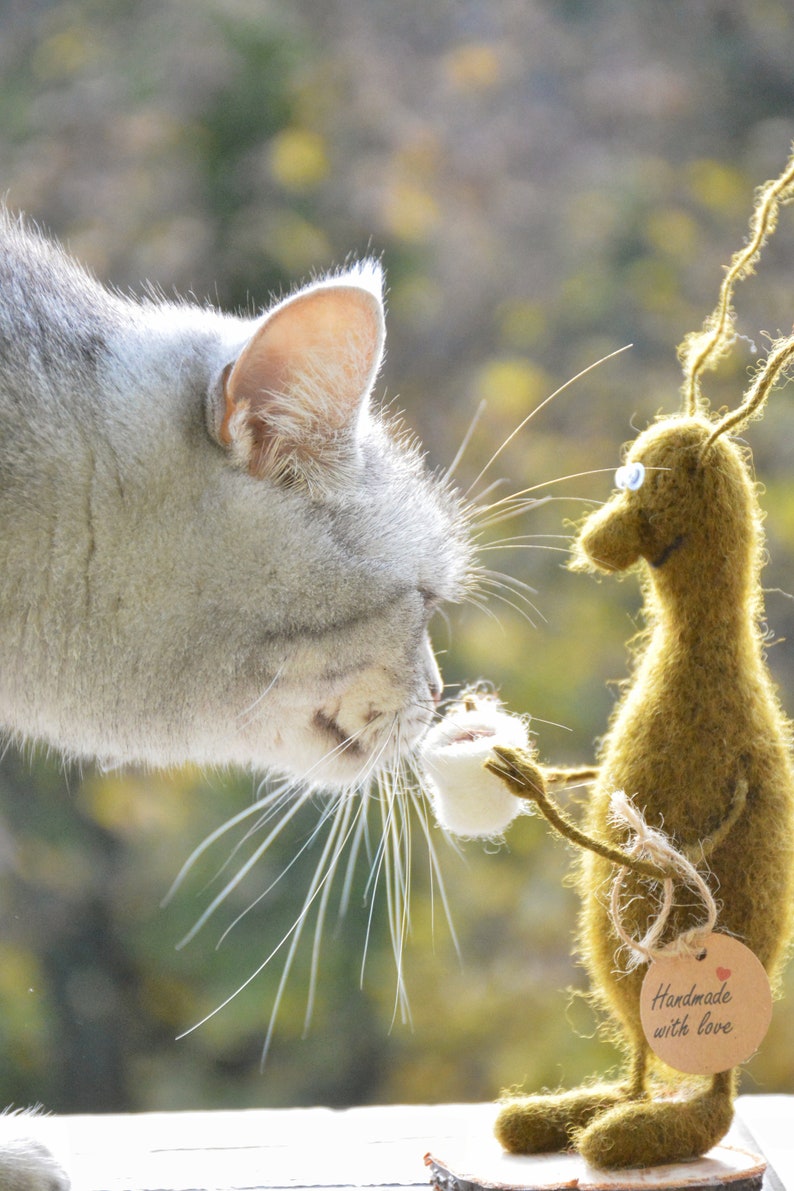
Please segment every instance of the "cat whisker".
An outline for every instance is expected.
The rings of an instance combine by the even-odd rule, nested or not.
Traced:
[[[182,866],[168,891],[160,903],[162,907],[167,906],[201,856],[206,853],[213,844],[225,834],[282,796],[284,792],[294,787],[292,782],[286,782],[253,803],[227,820],[220,826],[212,831],[194,850]]]
[[[291,801],[296,791],[296,787],[290,782],[279,788],[280,796],[267,806],[262,815],[247,829],[242,837],[234,846],[226,859],[216,872],[214,876],[205,886],[205,890],[212,884],[220,880],[226,870],[231,867],[234,860],[248,842],[257,834],[263,830],[272,819],[281,814],[284,806]]]
[[[188,1029],[178,1036],[178,1041],[200,1028],[224,1009],[265,970],[272,960],[289,940],[301,932],[307,915],[313,903],[321,891],[324,883],[328,878],[327,872],[319,881],[315,878],[304,902],[304,906],[293,924],[285,933],[263,962],[219,1005]],[[286,983],[286,976],[283,976],[273,1013],[275,1015]],[[286,974],[288,976],[295,953],[291,946],[286,967]],[[269,1029],[262,1061],[263,1065],[272,1036],[272,1029]],[[272,1016],[271,1021],[275,1022],[275,1016]]]
[[[597,507],[607,502],[571,495],[567,496],[547,496],[541,499],[515,500],[514,504],[505,503],[505,507],[501,507],[504,502],[498,502],[493,507],[496,511],[489,515],[489,509],[482,510],[482,516],[472,520],[472,532],[478,533],[496,526],[525,513],[534,511],[542,504],[562,502],[573,502],[587,505],[589,509]]]
[[[480,574],[483,580],[488,584],[509,587],[513,588],[517,594],[527,593],[533,595],[537,595],[537,590],[522,580],[516,577],[502,572],[480,568]]]
[[[355,827],[356,820],[363,812],[363,802],[358,802],[352,829],[347,829],[356,804],[352,798],[347,798],[340,819],[334,822],[325,850],[318,863],[318,870],[325,869],[322,879],[323,888],[318,906],[315,924],[303,1030],[304,1037],[308,1032],[314,1009],[318,977],[322,937],[330,895],[338,866],[346,845]],[[299,932],[295,933],[293,944],[296,948],[299,938]],[[289,969],[285,964],[284,978],[285,984]]]
[[[376,901],[375,895],[379,882],[385,845],[385,834],[381,831],[380,840],[370,861],[370,870],[364,892],[365,899],[370,905],[362,954],[362,961],[360,971],[360,986],[363,986],[364,976]],[[384,795],[384,784],[379,783],[378,794],[381,805],[381,815],[388,800]]]
[[[370,868],[368,890],[371,894],[368,938],[375,901],[375,892],[382,872],[385,876],[389,930],[396,970],[395,1015],[401,1008],[404,1021],[409,1020],[409,1009],[402,966],[402,957],[409,928],[409,894],[411,889],[412,854],[411,849],[411,820],[404,814],[409,783],[399,723],[395,722],[394,729],[397,759],[393,768],[379,774],[377,785],[381,815],[381,840]],[[368,947],[364,947],[361,972],[362,982]]]
[[[402,852],[404,863],[400,889],[403,905],[399,907],[400,927],[399,939],[400,955],[398,974],[398,983],[399,1003],[402,1019],[407,1022],[412,1020],[404,974],[404,954],[406,943],[411,931],[411,884],[413,868],[412,803],[405,764],[397,776],[397,787],[395,793],[395,803],[399,806],[400,818],[400,839],[404,838],[405,844]],[[395,1018],[398,1010],[398,998],[395,1002]],[[398,841],[395,837],[395,853],[397,854]]]
[[[430,878],[431,924],[433,941],[435,944],[435,892],[437,888],[440,897],[448,930],[458,959],[462,963],[462,955],[460,944],[454,924],[441,868],[430,831],[426,800],[422,796],[421,790],[409,789],[408,793],[420,824],[427,846]],[[441,831],[445,841],[459,857],[463,854],[455,841],[447,832]]]
[[[552,541],[563,541],[570,542],[573,535],[567,534],[536,533],[534,534],[518,534],[505,538],[492,541],[488,543],[488,548],[496,546],[503,546],[521,542]]]
[[[550,496],[526,498],[520,492],[502,498],[487,505],[473,510],[470,522],[473,531],[476,532],[497,522],[496,518],[502,518],[507,513],[512,516],[534,511],[553,500]]]
[[[385,772],[379,786],[382,834],[373,870],[374,882],[367,936],[368,941],[375,902],[374,894],[382,872],[386,891],[387,917],[397,972],[396,977],[395,1002],[392,1026],[399,1015],[404,1023],[411,1023],[410,1007],[404,982],[403,959],[405,943],[410,927],[411,834],[410,821],[403,813],[402,786],[405,780],[404,769],[399,767],[396,774]],[[363,983],[366,950],[366,946],[361,971],[361,979]]]
[[[464,494],[464,499],[468,497],[499,456],[533,418],[554,399],[570,387],[602,364],[622,354],[632,345],[628,344],[606,355],[595,361],[566,381],[536,406],[508,436],[491,456]]]
[[[521,580],[508,574],[479,567],[476,572],[475,577],[480,590],[486,589],[492,597],[500,600],[514,609],[534,627],[536,627],[532,619],[528,614],[527,609],[531,610],[545,623],[546,618],[529,597],[529,594],[536,594],[536,590]],[[521,603],[517,603],[503,593],[510,591]]]
[[[309,913],[319,894],[319,902],[315,924],[304,1026],[304,1032],[308,1031],[314,1008],[322,938],[334,878],[344,851],[352,836],[355,843],[354,853],[359,848],[361,831],[359,824],[366,815],[366,801],[372,774],[390,742],[387,735],[374,756],[368,760],[356,782],[342,792],[327,806],[308,839],[276,879],[224,932],[221,942],[240,919],[265,897],[305,851],[318,839],[325,824],[331,824],[327,840],[319,858],[302,907],[291,932],[291,940],[275,996],[261,1059],[264,1066],[269,1051],[279,1010]],[[341,899],[350,900],[347,875]],[[353,871],[348,864],[351,881]]]
[[[545,488],[575,479],[580,479],[599,474],[614,474],[614,467],[590,469],[580,472],[567,474],[542,481],[519,490],[490,504],[479,511],[486,514],[500,507],[516,501],[520,498],[526,498],[531,494]],[[532,507],[534,507],[535,499],[533,498]]]
[[[533,628],[537,628],[537,625],[527,610],[514,600],[511,599],[498,590],[493,590],[491,593],[492,598],[498,599],[507,606],[511,608]],[[530,602],[529,607],[533,609],[539,618],[545,623],[546,619]]]
[[[421,787],[421,779],[404,753],[400,717],[395,716],[389,730],[383,733],[378,747],[362,766],[357,779],[329,800],[308,836],[274,880],[224,929],[217,946],[253,907],[260,903],[304,855],[322,839],[322,847],[298,915],[266,957],[231,995],[181,1036],[201,1027],[245,990],[279,954],[285,954],[262,1051],[262,1065],[266,1063],[283,1000],[310,917],[314,916],[303,1032],[309,1029],[315,1005],[324,936],[334,887],[339,887],[338,874],[343,873],[338,909],[340,919],[349,908],[357,864],[363,850],[369,857],[369,871],[363,896],[369,903],[361,968],[363,982],[379,890],[385,890],[385,908],[396,973],[393,1021],[411,1022],[411,1014],[405,978],[404,955],[411,930],[411,886],[415,864],[411,819],[417,816],[428,853],[431,911],[435,923],[435,902],[440,901],[456,952],[460,951]],[[282,832],[316,794],[318,788],[310,784],[297,790],[292,783],[283,783],[211,834],[192,856],[179,880],[206,850],[235,826],[249,824],[252,814],[258,817],[232,855],[258,830],[272,826],[210,904],[180,945],[185,946],[253,869]],[[373,854],[369,810],[377,802],[378,838]],[[439,714],[433,701],[417,699],[413,705],[431,718]],[[330,752],[343,751],[342,743]],[[382,766],[388,752],[391,761]]]
[[[486,615],[490,617],[493,621],[501,626],[501,622],[495,612],[488,603],[484,593],[479,589],[479,576],[474,573],[472,587],[465,593],[461,602],[469,605]]]
[[[243,721],[243,727],[250,727],[255,723],[258,716],[254,714],[260,707],[265,698],[273,689],[276,685],[284,671],[284,664],[277,671],[260,695],[245,709],[238,714],[238,719]]]
[[[283,807],[305,783],[297,783],[291,779],[277,787],[273,794],[280,795],[277,797],[269,796],[262,808],[263,812],[253,825],[249,827],[242,838],[233,850],[230,859],[239,851],[240,847],[260,831],[274,818],[279,815]],[[217,878],[226,866],[225,864],[216,876]]]
[[[471,420],[458,449],[452,461],[444,473],[444,478],[449,481],[454,475],[470,443],[476,428],[487,406],[486,400],[482,398]]]
[[[216,949],[222,945],[227,937],[240,922],[259,904],[266,898],[288,873],[301,857],[314,843],[319,836],[325,823],[336,816],[344,799],[344,794],[326,803],[319,819],[303,844],[291,857],[288,862],[264,890],[242,911],[238,914],[222,933],[216,945]],[[257,861],[264,852],[257,849],[251,859]],[[266,841],[260,847],[266,851],[270,844]]]
[[[483,506],[485,499],[498,489],[507,485],[508,481],[504,476],[491,482],[477,497],[468,507],[475,511]]]
[[[355,785],[341,794],[330,815],[324,815],[323,820],[334,817],[328,839],[318,862],[303,905],[283,968],[272,1010],[261,1059],[262,1067],[266,1062],[280,1006],[308,913],[319,889],[322,888],[315,924],[304,1023],[304,1036],[308,1031],[313,1014],[318,976],[322,936],[333,883],[343,852],[352,836],[354,843],[353,852],[357,852],[360,835],[360,822],[366,818],[367,800],[372,768],[376,765],[389,743],[389,735],[383,741],[376,757],[367,767],[371,773],[359,778]],[[352,873],[349,860],[341,899],[349,899],[348,875],[352,881]],[[348,826],[355,805],[357,807],[352,825]],[[337,817],[338,808],[344,804],[341,819]],[[312,835],[317,836],[321,823]]]
[[[357,817],[356,826],[348,856],[338,910],[338,919],[344,918],[349,908],[352,891],[353,880],[360,851],[363,843],[367,855],[371,855],[369,832],[369,823],[366,802],[370,795],[370,789],[363,788],[358,791],[361,801],[360,813]]]
[[[553,552],[570,553],[570,548],[551,545],[547,544],[529,543],[522,543],[511,539],[497,543],[490,543],[484,546],[480,547],[479,552],[484,553],[492,551],[507,550],[533,550]]]
[[[313,796],[314,790],[310,787],[303,790],[295,799],[273,829],[268,834],[265,839],[225,885],[199,917],[192,927],[177,945],[177,949],[182,949],[193,940],[207,922],[240,884],[304,805]]]
[[[206,908],[191,929],[177,945],[178,949],[184,948],[199,932],[209,919],[247,875],[316,791],[316,784],[311,781],[313,772],[330,756],[343,751],[354,742],[355,736],[336,746],[308,772],[300,783],[288,782],[233,817],[209,835],[186,861],[166,897],[166,902],[172,897],[198,859],[226,832],[258,811],[265,810],[265,815],[256,826],[264,826],[282,805],[289,803],[285,812],[263,841]],[[235,852],[243,845],[245,839],[235,847]],[[287,799],[289,794],[295,794],[295,798]],[[220,871],[228,866],[230,857]],[[253,831],[249,831],[245,838],[249,838]],[[357,735],[363,733],[363,727]]]

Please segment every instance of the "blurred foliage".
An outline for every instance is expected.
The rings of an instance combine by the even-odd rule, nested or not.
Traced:
[[[637,582],[595,581],[564,570],[570,524],[609,492],[623,441],[677,398],[676,344],[711,310],[724,263],[743,238],[754,186],[778,172],[794,134],[794,20],[787,0],[671,0],[663,5],[565,0],[183,0],[8,0],[0,6],[0,160],[9,203],[52,229],[100,276],[123,288],[151,284],[233,307],[260,306],[301,278],[370,251],[383,258],[390,283],[389,352],[382,390],[420,433],[434,467],[451,462],[481,402],[487,402],[457,472],[482,505],[530,486],[545,503],[483,534],[483,560],[536,588],[532,626],[494,596],[491,616],[468,608],[453,612],[435,634],[449,684],[490,678],[514,708],[533,712],[543,754],[559,762],[588,760],[614,700],[638,610]],[[570,857],[534,818],[520,819],[501,850],[469,845],[456,855],[434,831],[461,953],[457,956],[415,824],[412,929],[405,956],[413,1026],[395,1019],[395,976],[381,881],[371,919],[366,857],[351,886],[344,922],[335,917],[343,885],[330,899],[313,1022],[304,1030],[313,928],[308,924],[263,1073],[258,1067],[284,951],[221,1012],[178,1042],[174,1037],[215,1009],[258,968],[294,922],[323,841],[301,852],[322,810],[314,804],[187,947],[174,949],[217,891],[216,875],[246,832],[219,840],[165,910],[158,904],[192,848],[257,794],[254,779],[212,774],[93,773],[9,748],[0,769],[0,1102],[41,1100],[57,1111],[483,1099],[524,1078],[529,1086],[572,1082],[614,1061],[582,996],[585,982],[570,956],[577,901],[564,880]],[[770,659],[789,711],[794,710],[791,571],[794,554],[794,442],[790,394],[781,393],[749,435],[768,510]],[[735,403],[764,336],[792,323],[794,222],[787,214],[755,280],[739,294],[741,345],[707,386],[715,405]],[[746,1087],[794,1092],[794,978],[768,1041],[746,1076]],[[579,370],[629,342],[633,348],[563,391],[481,471],[527,413]],[[297,854],[291,874],[222,935]]]

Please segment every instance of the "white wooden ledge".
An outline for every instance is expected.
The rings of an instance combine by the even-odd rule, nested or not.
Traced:
[[[36,1121],[33,1132],[66,1158],[77,1191],[274,1191],[281,1189],[428,1188],[430,1178],[422,1160],[426,1152],[443,1153],[454,1141],[490,1134],[495,1108],[490,1105],[372,1107],[336,1111],[324,1108],[52,1117]],[[744,1096],[738,1100],[736,1122],[727,1140],[765,1155],[770,1165],[764,1184],[765,1191],[794,1191],[794,1096]]]

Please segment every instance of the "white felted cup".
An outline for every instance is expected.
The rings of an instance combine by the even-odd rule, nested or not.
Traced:
[[[512,820],[526,809],[526,804],[512,793],[501,779],[483,767],[492,756],[494,746],[530,749],[526,719],[504,712],[494,696],[469,695],[463,703],[454,705],[443,719],[434,726],[421,743],[419,754],[427,779],[435,816],[439,824],[452,834],[464,837],[492,837],[502,835]]]

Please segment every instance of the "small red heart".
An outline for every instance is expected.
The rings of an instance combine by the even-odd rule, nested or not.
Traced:
[[[720,966],[716,970],[717,978],[722,982],[727,981],[730,977],[732,973],[731,969]]]

